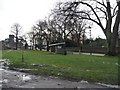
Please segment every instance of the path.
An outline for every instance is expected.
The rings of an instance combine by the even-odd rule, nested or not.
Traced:
[[[67,51],[67,54],[81,54],[90,55],[90,53],[80,52],[73,52]],[[91,55],[101,56],[105,56],[105,54],[95,53],[91,53]]]

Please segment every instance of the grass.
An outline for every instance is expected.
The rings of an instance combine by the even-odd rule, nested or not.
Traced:
[[[118,57],[108,56],[102,56],[84,55],[63,55],[55,54],[43,51],[31,51],[27,50],[29,51],[3,51],[3,58],[9,59],[11,63],[11,65],[17,68],[37,68],[37,70],[38,71],[34,70],[31,72],[34,73],[45,75],[59,76],[60,77],[69,79],[74,80],[86,80],[90,82],[99,82],[109,84],[118,84]],[[34,67],[30,65],[32,64],[44,64],[47,66],[43,67]],[[22,60],[22,53],[23,55],[23,59],[25,63],[26,64],[21,64]]]
[[[2,50],[0,50],[0,60],[2,57]]]

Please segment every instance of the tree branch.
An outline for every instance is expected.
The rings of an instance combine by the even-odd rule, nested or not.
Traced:
[[[117,4],[113,10],[113,14],[112,17],[114,17],[117,13],[117,9],[116,11],[117,8]]]

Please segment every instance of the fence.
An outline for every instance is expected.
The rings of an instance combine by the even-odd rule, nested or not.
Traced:
[[[80,52],[78,51],[82,52],[91,53],[89,52],[96,53],[105,53],[103,54],[107,53],[107,48],[105,47],[67,47],[66,51],[67,49],[67,51]],[[116,50],[119,54],[120,52],[120,47],[117,47]]]

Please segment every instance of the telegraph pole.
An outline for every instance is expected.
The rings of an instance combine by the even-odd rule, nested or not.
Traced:
[[[90,28],[90,55],[92,55],[92,49],[91,38],[91,26]]]

